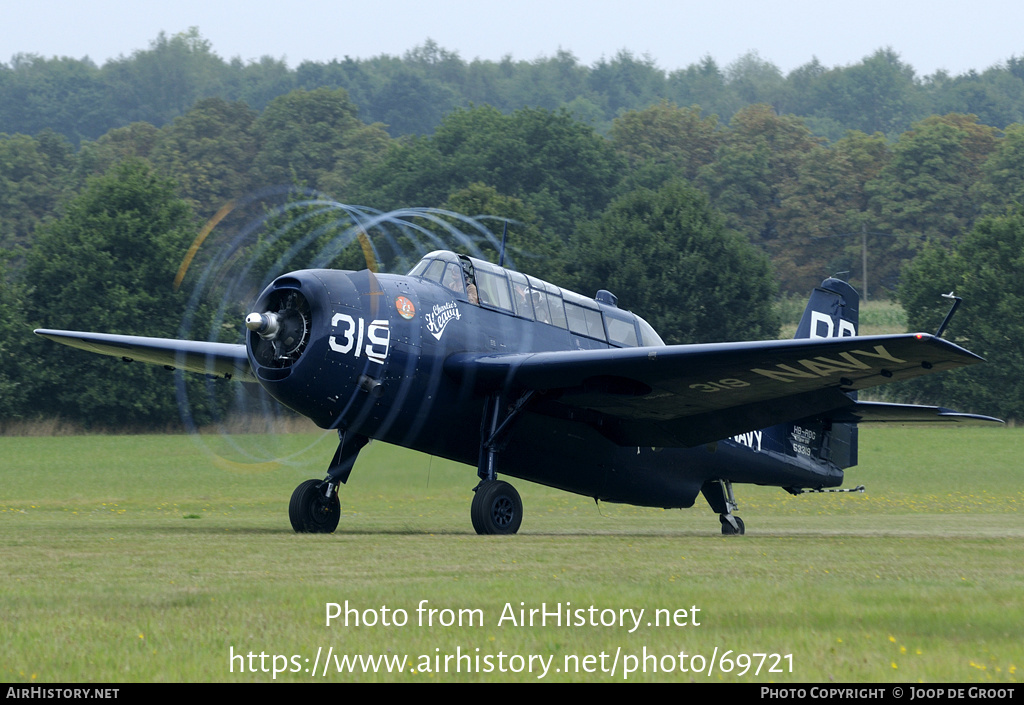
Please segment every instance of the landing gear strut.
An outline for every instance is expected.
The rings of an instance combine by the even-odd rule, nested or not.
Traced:
[[[723,535],[745,535],[745,527],[742,519],[732,513],[738,508],[733,494],[731,481],[726,480],[706,481],[701,490],[712,509],[719,514]]]
[[[523,506],[520,496],[513,486],[506,482],[496,479],[496,456],[507,444],[511,429],[534,395],[534,391],[528,391],[509,407],[503,420],[500,418],[502,413],[502,401],[500,396],[494,395],[488,399],[481,423],[481,442],[478,466],[479,483],[474,489],[474,496],[471,506],[471,518],[474,529],[479,535],[516,534],[521,525],[523,516]]]

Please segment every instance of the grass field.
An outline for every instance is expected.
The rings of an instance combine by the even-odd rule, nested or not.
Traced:
[[[0,682],[273,681],[297,681],[622,681],[630,665],[628,680],[779,682],[1017,682],[1024,670],[1024,431],[1019,429],[917,430],[866,428],[861,435],[861,466],[847,473],[847,485],[865,484],[868,493],[791,496],[777,489],[736,486],[746,537],[721,537],[717,518],[700,498],[692,511],[664,511],[609,505],[517,481],[527,511],[522,530],[516,537],[477,537],[468,522],[473,470],[375,443],[365,449],[343,496],[343,520],[335,535],[295,535],[288,526],[287,503],[295,484],[320,475],[334,448],[330,436],[232,437],[240,448],[263,443],[290,460],[278,466],[245,466],[222,439],[167,436],[0,438],[0,625]],[[329,647],[333,654],[408,657],[401,673],[338,673],[336,660],[321,674]],[[519,608],[580,609],[585,624],[518,625]],[[328,603],[346,604],[356,613],[325,625]],[[645,610],[638,625],[616,626],[621,610]],[[432,626],[420,626],[417,606],[435,609]],[[508,603],[518,619],[500,621]]]

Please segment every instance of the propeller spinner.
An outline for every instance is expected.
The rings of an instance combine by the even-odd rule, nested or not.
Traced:
[[[309,340],[311,325],[310,307],[304,296],[295,290],[282,290],[271,295],[266,311],[249,313],[245,319],[245,326],[260,337],[253,341],[253,353],[259,363],[271,367],[286,367],[292,365],[298,359]]]

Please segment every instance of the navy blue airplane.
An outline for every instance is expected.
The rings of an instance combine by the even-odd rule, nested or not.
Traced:
[[[478,534],[516,534],[524,512],[518,492],[499,473],[606,501],[665,508],[689,508],[701,493],[719,516],[723,534],[744,534],[732,490],[733,482],[777,486],[794,493],[840,487],[846,468],[857,464],[858,422],[975,424],[1000,421],[936,407],[858,401],[858,390],[980,362],[979,356],[928,333],[857,337],[859,295],[849,284],[831,277],[813,291],[793,340],[667,346],[643,318],[617,307],[616,297],[602,289],[593,300],[515,271],[445,250],[426,254],[408,275],[318,269],[295,271],[276,278],[261,294],[247,318],[245,345],[39,329],[39,335],[83,350],[261,385],[277,400],[327,429],[337,429],[340,441],[325,478],[307,480],[294,491],[288,511],[295,532],[333,533],[340,518],[339,487],[346,483],[361,448],[372,438],[478,467],[471,521]]]

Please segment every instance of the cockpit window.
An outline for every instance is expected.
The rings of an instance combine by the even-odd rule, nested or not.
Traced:
[[[432,260],[425,259],[421,259],[416,265],[408,274],[408,276],[422,276],[428,265],[430,264]]]
[[[624,347],[634,347],[638,345],[636,327],[632,318],[613,316],[606,311],[604,318],[609,342]]]
[[[638,316],[635,316],[640,329],[641,335],[641,344],[644,346],[664,346],[666,345],[655,330],[645,320]]]
[[[512,297],[515,308],[516,314],[527,319],[534,319],[534,311],[528,282],[525,275],[519,272],[509,271],[508,275],[512,283]]]
[[[439,283],[460,296],[467,296],[466,281],[463,272],[463,264],[470,263],[471,278],[481,305],[513,313],[520,317],[567,329],[574,333],[622,347],[645,346],[665,346],[664,342],[653,328],[638,316],[611,306],[600,306],[593,300],[522,273],[504,269],[492,263],[441,250],[426,254],[409,274]]]
[[[512,303],[510,298],[508,282],[502,271],[493,272],[478,265],[476,269],[476,281],[480,303],[510,311],[512,310]]]
[[[574,333],[603,341],[606,339],[602,316],[594,301],[574,292],[562,289],[561,292],[564,298],[565,313],[568,323],[569,330]]]
[[[528,275],[528,280],[530,284],[530,295],[536,316],[536,320],[566,329],[567,323],[562,299],[559,288]]]
[[[461,294],[465,294],[465,288],[462,268],[460,264],[456,263],[449,263],[441,279],[442,286],[456,293]]]
[[[565,301],[565,311],[570,332],[604,341],[605,334],[601,319],[601,312]]]
[[[425,278],[440,283],[445,266],[445,262],[438,260],[431,260],[422,275]]]

